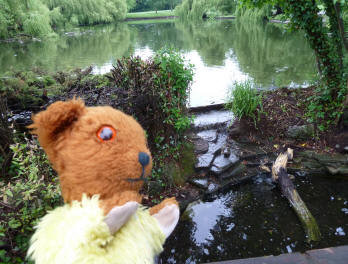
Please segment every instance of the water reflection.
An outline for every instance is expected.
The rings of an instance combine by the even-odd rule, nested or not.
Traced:
[[[348,244],[348,238],[346,234],[348,228],[348,220],[342,208],[347,208],[348,192],[345,180],[340,180],[316,177],[297,177],[294,183],[302,198],[316,219],[322,235],[321,242],[307,244],[305,234],[299,221],[293,210],[289,206],[287,200],[283,198],[270,180],[270,175],[260,175],[252,181],[244,185],[234,187],[229,191],[210,200],[194,204],[187,214],[182,215],[180,222],[171,237],[166,241],[165,250],[160,257],[160,263],[202,263],[268,255],[275,255],[292,252],[301,252],[314,248],[321,248]]]
[[[286,85],[300,85],[308,82],[314,77],[315,73],[313,53],[305,41],[302,35],[298,33],[289,33],[278,27],[270,24],[242,24],[235,21],[209,22],[194,24],[187,24],[177,21],[168,21],[164,23],[134,24],[126,24],[108,25],[80,28],[68,33],[62,33],[59,38],[40,42],[16,43],[0,43],[0,75],[11,69],[22,70],[37,67],[51,71],[72,69],[78,67],[83,68],[94,64],[94,73],[103,73],[109,71],[116,59],[133,54],[146,58],[164,46],[172,46],[182,51],[187,60],[195,65],[195,74],[191,97],[191,105],[195,106],[223,102],[229,87],[236,81],[240,81],[250,78],[265,88]]]

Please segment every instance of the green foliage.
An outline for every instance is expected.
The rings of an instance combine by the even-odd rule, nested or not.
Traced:
[[[261,8],[255,9],[246,8],[245,6],[241,5],[239,5],[235,13],[239,20],[244,23],[252,22],[256,23],[262,21],[266,19],[271,15],[272,7],[271,5],[263,5]]]
[[[262,97],[257,90],[254,85],[250,80],[248,80],[242,83],[235,83],[232,89],[230,89],[230,93],[225,106],[228,110],[232,111],[235,116],[239,119],[244,118],[252,118],[255,124],[260,112],[262,108]]]
[[[153,10],[172,10],[182,1],[180,0],[140,0],[136,1],[136,4],[132,10],[132,12],[150,11]]]
[[[347,95],[347,76],[343,74],[344,63],[344,54],[342,48],[344,39],[340,33],[339,26],[340,13],[339,13],[341,2],[339,1],[325,0],[321,1],[324,10],[328,18],[328,23],[324,24],[322,18],[318,15],[319,11],[319,7],[318,2],[302,0],[301,1],[289,0],[284,1],[278,0],[243,0],[244,5],[248,7],[261,7],[269,4],[274,5],[276,4],[283,9],[285,15],[290,19],[292,30],[299,29],[303,30],[307,39],[317,58],[318,69],[322,82],[318,87],[316,95],[311,99],[308,110],[308,114],[311,120],[319,123],[319,128],[322,130],[333,124],[337,124],[343,112],[344,105],[344,101]]]
[[[15,110],[25,109],[27,110],[36,108],[44,103],[44,95],[48,93],[49,94],[57,94],[61,88],[51,76],[31,71],[26,72],[8,72],[6,77],[0,78],[0,94],[4,99],[6,97],[9,108]]]
[[[185,20],[199,20],[205,18],[213,18],[220,15],[225,14],[231,14],[234,10],[236,6],[236,1],[230,0],[232,1],[220,0],[183,0],[181,4],[176,7],[175,10],[176,15],[180,17],[180,19]]]
[[[24,33],[33,36],[54,36],[52,28],[58,27],[76,25],[92,25],[102,23],[109,23],[124,19],[127,12],[127,4],[129,8],[135,5],[135,0],[49,0],[0,0],[0,38],[6,38],[19,33]]]
[[[41,36],[50,34],[52,31],[50,24],[49,10],[45,4],[39,0],[28,0],[24,1],[20,0],[0,0],[0,38],[8,37],[14,34],[19,31],[34,36]]]
[[[47,211],[62,203],[60,191],[57,182],[58,180],[55,173],[51,168],[43,150],[39,148],[36,142],[25,137],[21,139],[17,138],[15,144],[11,145],[11,149],[14,154],[9,173],[9,178],[0,178],[0,198],[2,209],[0,213],[0,243],[10,249],[5,252],[0,252],[0,263],[24,263],[29,240],[38,219],[45,215]]]
[[[72,0],[68,1],[62,0],[44,0],[44,1],[52,12],[52,22],[56,24],[77,25],[90,25],[102,23],[108,23],[119,20],[124,19],[127,11],[127,3],[131,4],[134,2],[130,1],[126,2],[125,0]],[[62,16],[57,15],[59,10]]]
[[[189,87],[193,74],[192,65],[187,64],[179,53],[171,49],[161,49],[152,60],[144,61],[138,57],[125,58],[118,60],[112,71],[112,78],[118,89],[117,100],[121,103],[117,106],[127,113],[134,115],[147,132],[149,146],[152,153],[157,153],[154,156],[154,170],[153,177],[164,184],[170,184],[173,179],[167,178],[163,175],[163,169],[168,160],[177,160],[180,156],[179,152],[184,131],[190,126],[192,119],[187,116],[187,112],[186,105],[189,93]]]
[[[191,125],[191,119],[187,117],[185,110],[186,110],[186,105],[189,93],[189,84],[192,80],[193,74],[193,65],[186,65],[184,60],[180,53],[176,52],[172,49],[165,48],[160,50],[159,50],[154,58],[154,62],[158,64],[160,68],[160,75],[155,77],[155,80],[160,90],[162,90],[159,94],[162,101],[162,108],[166,116],[164,123],[172,125],[179,134],[186,130]],[[167,93],[169,89],[170,93]]]

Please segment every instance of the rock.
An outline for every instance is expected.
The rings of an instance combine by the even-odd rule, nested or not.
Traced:
[[[326,176],[324,175],[343,176],[348,176],[348,155],[338,154],[319,153],[319,154],[312,151],[306,151],[302,152],[295,153],[296,157],[302,158],[297,162],[291,166],[296,166],[301,170],[302,170],[308,174],[313,175],[319,175]]]
[[[205,130],[200,132],[196,135],[198,136],[209,142],[216,142],[216,141],[218,137],[218,135],[217,130]]]
[[[239,159],[236,155],[232,153],[231,155],[226,158],[224,155],[217,156],[214,161],[211,168],[211,172],[215,174],[215,175],[219,175],[234,165]]]
[[[225,145],[222,149],[222,153],[226,159],[227,158],[231,155],[231,150],[229,146]]]
[[[209,152],[212,153],[216,154],[220,152],[221,152],[221,150],[226,143],[227,137],[227,135],[223,134],[219,134],[216,143],[209,142]]]
[[[311,138],[314,133],[314,126],[311,124],[308,125],[296,126],[290,126],[287,131],[287,136],[294,139],[300,139],[304,140],[310,138]]]
[[[211,165],[216,155],[220,153],[221,152],[221,148],[226,144],[227,135],[223,134],[219,134],[218,137],[217,141],[216,143],[210,142],[208,143],[209,145],[208,151],[204,154],[200,155],[198,155],[196,165],[195,163],[195,168],[196,170],[209,168]]]
[[[195,169],[199,170],[200,169],[205,169],[210,167],[213,160],[215,156],[213,153],[207,152],[209,153],[206,153],[197,157],[197,161],[195,165]]]
[[[230,111],[224,110],[219,111],[215,110],[214,110],[203,113],[197,115],[194,121],[194,126],[199,129],[206,128],[215,128],[220,126],[225,125],[231,120],[233,119],[233,115]]]
[[[199,179],[193,179],[189,180],[190,183],[195,186],[202,189],[208,189],[208,181],[207,179],[203,179],[197,178]]]
[[[198,138],[198,139],[194,141],[194,153],[198,155],[201,154],[203,154],[207,152],[209,148],[209,144],[208,141],[202,138]]]
[[[243,132],[242,128],[241,123],[239,120],[236,120],[236,122],[235,120],[231,126],[230,128],[229,126],[229,136],[233,138],[239,137],[239,136],[244,133]]]
[[[208,186],[207,191],[210,192],[216,191],[219,187],[219,185],[214,183],[210,183]]]

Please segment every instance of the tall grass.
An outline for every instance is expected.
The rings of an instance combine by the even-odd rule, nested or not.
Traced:
[[[227,102],[225,106],[228,110],[232,111],[235,116],[239,119],[244,118],[252,118],[255,124],[260,112],[262,108],[262,95],[259,94],[254,84],[249,80],[241,83],[235,83],[230,92],[228,96]]]

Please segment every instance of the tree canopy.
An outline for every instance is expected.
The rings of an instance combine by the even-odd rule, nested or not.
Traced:
[[[51,0],[0,0],[0,38],[5,38],[20,32],[34,36],[40,36],[47,35],[53,32],[52,28],[63,26],[76,25],[91,25],[101,23],[108,23],[119,20],[124,19],[128,10],[135,6],[136,0]]]

